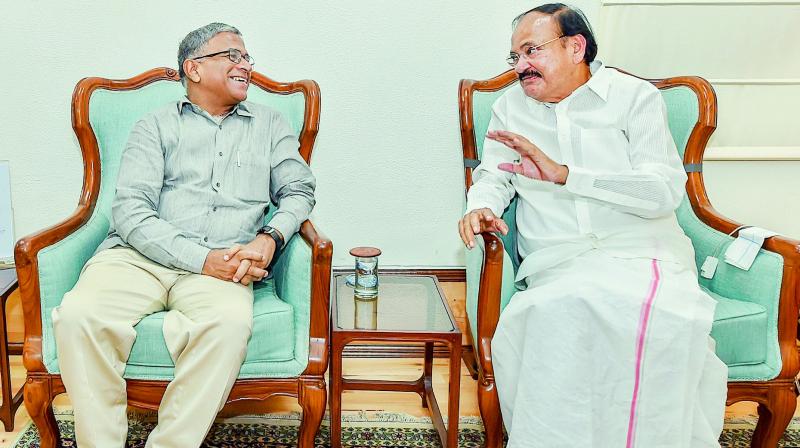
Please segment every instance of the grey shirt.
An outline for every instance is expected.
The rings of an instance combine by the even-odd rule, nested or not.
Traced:
[[[268,224],[279,231],[287,242],[314,207],[315,180],[307,164],[298,153],[299,142],[286,120],[276,111],[266,106],[244,101],[223,117],[214,117],[185,98],[147,115],[135,124],[122,157],[112,211],[112,221],[108,236],[97,251],[117,246],[132,247],[150,259],[165,266],[200,273],[210,250],[248,243],[254,239],[263,222],[271,200],[278,206]]]

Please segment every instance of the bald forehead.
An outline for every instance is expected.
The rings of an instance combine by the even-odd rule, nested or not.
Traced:
[[[533,35],[544,36],[554,35],[558,33],[558,25],[554,15],[550,15],[537,12],[533,12],[524,16],[517,25],[512,35],[512,43],[516,41],[520,36],[529,36]]]
[[[534,30],[543,31],[558,31],[558,22],[556,19],[555,15],[549,14],[545,14],[538,12],[533,12],[522,17],[514,30],[515,33],[519,31],[530,31]]]

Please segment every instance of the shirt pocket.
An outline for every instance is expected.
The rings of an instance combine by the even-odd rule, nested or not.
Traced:
[[[247,152],[242,152],[237,154],[234,165],[235,181],[235,193],[237,198],[246,202],[265,203],[269,203],[270,199],[269,191],[270,177],[270,167],[269,158],[262,154]]]
[[[631,169],[629,153],[628,148],[629,142],[622,130],[618,129],[605,128],[601,129],[593,128],[595,129],[581,129],[581,146],[582,166],[588,169],[604,171],[626,171]]]

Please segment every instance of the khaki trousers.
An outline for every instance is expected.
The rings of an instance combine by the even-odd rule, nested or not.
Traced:
[[[127,406],[126,383],[122,376],[136,335],[134,325],[147,315],[169,309],[163,324],[164,337],[175,365],[174,378],[167,388],[158,412],[158,424],[147,440],[147,448],[180,448],[199,447],[231,390],[245,357],[252,326],[253,293],[251,287],[206,276],[168,268],[154,262],[132,249],[114,248],[99,252],[87,262],[75,287],[65,295],[62,304],[53,310],[54,331],[62,379],[74,407],[76,439],[79,447],[122,448],[126,446],[127,430]]]

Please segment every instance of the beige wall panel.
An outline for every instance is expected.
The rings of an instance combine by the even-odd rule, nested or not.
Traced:
[[[714,85],[717,94],[719,110],[718,115],[718,126],[709,144],[713,146],[800,146],[800,122],[795,110],[800,101],[800,83],[791,85]]]
[[[797,78],[800,71],[800,50],[788,39],[795,34],[800,20],[800,1],[798,4],[780,5],[667,5],[606,6],[601,9],[600,56],[607,64],[621,67],[636,74],[651,77],[660,77],[677,74],[694,74],[709,78]]]
[[[797,193],[800,189],[800,161],[755,162],[751,161],[721,161],[704,163],[704,177],[708,194],[711,202],[720,213],[743,224],[755,225],[773,230],[796,239],[800,238],[800,203],[797,199]]]

